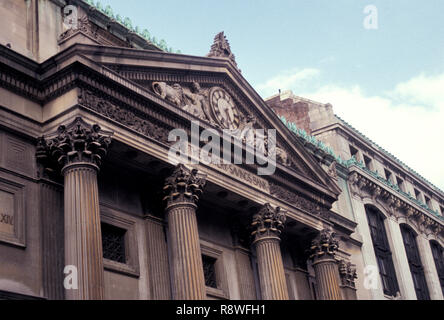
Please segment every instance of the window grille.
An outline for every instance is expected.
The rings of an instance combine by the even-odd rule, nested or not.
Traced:
[[[113,226],[108,224],[102,223],[101,227],[102,232],[102,236],[103,258],[107,259],[121,263],[126,263],[125,236],[126,230]]]
[[[204,273],[206,286],[214,288],[217,288],[216,273],[216,269],[215,265],[217,260],[214,258],[207,256],[203,255],[202,258]]]

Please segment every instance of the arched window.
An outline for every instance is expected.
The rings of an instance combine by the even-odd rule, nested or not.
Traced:
[[[432,253],[436,267],[442,290],[444,296],[444,256],[443,249],[438,242],[434,241],[430,241],[430,245],[431,247]]]
[[[412,276],[417,297],[418,300],[430,300],[430,298],[426,282],[423,268],[419,254],[416,238],[416,233],[408,226],[402,223],[401,227],[401,231],[408,260],[409,265]]]
[[[390,296],[396,296],[399,289],[398,283],[397,281],[390,249],[384,224],[384,216],[375,208],[371,206],[365,206],[370,230],[370,231],[374,249],[383,286],[384,293]]]

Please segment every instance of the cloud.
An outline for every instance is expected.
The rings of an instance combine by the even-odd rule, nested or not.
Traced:
[[[435,108],[442,109],[444,106],[444,72],[443,74],[432,76],[427,76],[422,74],[406,82],[398,84],[392,92],[388,93],[389,96],[396,100],[398,99],[406,101],[410,103],[418,103]]]
[[[391,90],[379,95],[369,95],[358,85],[348,87],[333,85],[325,85],[313,90],[296,91],[291,87],[282,86],[282,90],[291,89],[299,96],[324,103],[331,103],[335,113],[380,146],[394,155],[424,177],[444,191],[444,167],[443,163],[444,155],[444,74],[432,76],[421,74],[411,79],[398,84]],[[272,79],[274,82],[278,77]]]
[[[278,93],[279,89],[283,91],[291,88],[294,90],[298,89],[299,90],[304,87],[306,80],[311,80],[319,76],[320,70],[313,68],[306,68],[301,70],[295,69],[285,71],[270,79],[266,82],[262,84],[257,85],[256,88],[263,97],[267,97]]]

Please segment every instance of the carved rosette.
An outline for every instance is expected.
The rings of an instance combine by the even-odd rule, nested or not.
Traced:
[[[164,187],[163,189],[165,194],[164,201],[167,201],[167,206],[177,203],[181,203],[186,202],[191,203],[195,205],[198,201],[201,194],[206,183],[206,177],[198,174],[198,170],[194,169],[191,170],[187,168],[182,164],[179,164],[174,170],[173,174],[167,178],[166,178]]]
[[[265,238],[276,238],[280,240],[280,235],[284,227],[286,219],[285,213],[281,211],[280,206],[274,209],[271,205],[267,203],[260,209],[258,213],[254,215],[252,221],[251,226],[253,230],[251,234],[254,238],[253,243]]]
[[[353,288],[355,288],[355,281],[358,277],[357,275],[356,266],[349,262],[348,263],[343,260],[342,259],[339,263],[338,267],[340,278],[341,276],[341,281],[343,286],[347,286]]]
[[[332,231],[327,229],[323,229],[320,233],[312,242],[309,251],[310,255],[310,259],[314,260],[319,258],[328,257],[334,258],[337,251],[339,247],[339,243],[335,238],[336,234]]]
[[[54,171],[61,168],[62,174],[66,167],[79,163],[85,163],[99,168],[111,142],[112,133],[102,131],[98,124],[90,125],[78,116],[72,123],[66,126],[62,124],[58,129],[55,137],[51,139],[46,139],[42,137],[38,139],[36,151],[36,157],[39,162],[45,166],[47,170]]]

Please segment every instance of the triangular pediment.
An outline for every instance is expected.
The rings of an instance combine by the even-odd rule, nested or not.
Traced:
[[[335,198],[340,193],[339,188],[334,181],[294,135],[281,121],[243,77],[234,63],[227,58],[198,57],[152,51],[82,45],[82,55],[94,61],[99,61],[105,68],[110,69],[170,106],[187,113],[195,119],[215,128],[233,130],[233,132],[240,132],[249,128],[262,129],[276,129],[276,157],[281,170]]]

